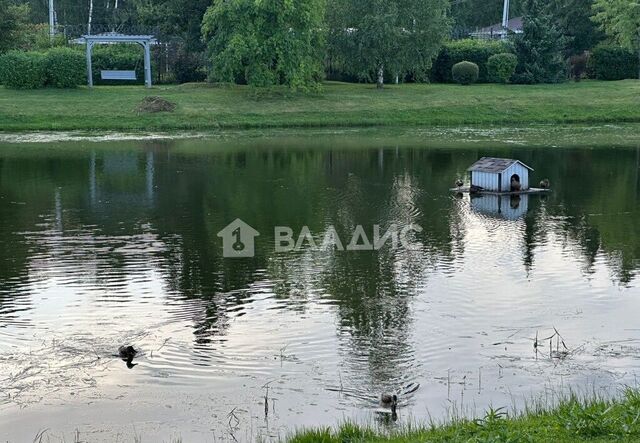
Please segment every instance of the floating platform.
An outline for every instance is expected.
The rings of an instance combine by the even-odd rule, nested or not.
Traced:
[[[451,188],[449,191],[459,193],[469,193],[473,195],[493,195],[510,196],[514,195],[545,194],[552,192],[552,189],[534,188],[529,188],[531,189],[521,191],[505,192],[482,190],[471,192],[470,187],[462,187],[458,188]]]

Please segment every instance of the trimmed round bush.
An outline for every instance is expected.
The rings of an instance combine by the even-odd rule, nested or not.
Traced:
[[[82,52],[68,48],[52,48],[46,54],[46,62],[47,84],[57,88],[74,88],[86,82],[86,59]]]
[[[590,77],[601,80],[617,80],[638,78],[638,56],[629,50],[618,46],[604,45],[599,45],[593,49],[588,59],[587,68]]]
[[[469,85],[476,82],[479,77],[479,69],[478,65],[472,62],[467,61],[463,61],[456,64],[452,67],[452,76],[454,80],[458,83],[462,85]]]
[[[515,72],[518,62],[517,56],[510,53],[501,53],[489,57],[487,64],[488,75],[491,80],[498,83],[507,83],[511,78]]]
[[[474,39],[466,39],[447,42],[443,45],[433,63],[430,75],[430,80],[435,83],[449,83],[453,82],[452,75],[452,68],[454,64],[463,61],[469,61],[477,64],[479,68],[479,77],[478,81],[482,83],[490,81],[487,70],[487,61],[490,56],[514,51],[512,43],[506,41]]]
[[[0,82],[8,88],[17,89],[35,89],[43,87],[46,81],[45,64],[45,55],[35,52],[10,51],[0,56]]]

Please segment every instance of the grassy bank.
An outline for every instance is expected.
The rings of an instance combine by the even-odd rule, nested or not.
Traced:
[[[0,131],[98,130],[110,131],[145,130],[149,131],[308,127],[423,126],[498,125],[517,125],[541,123],[607,123],[640,122],[640,81],[629,80],[616,82],[588,82],[530,86],[514,85],[475,85],[466,87],[440,84],[390,86],[381,92],[369,85],[327,83],[320,94],[290,94],[280,91],[258,94],[245,87],[218,87],[202,84],[155,87],[151,92],[139,86],[98,87],[94,89],[15,91],[0,87]],[[177,104],[175,112],[138,115],[134,109],[146,95],[157,95]]]
[[[555,408],[547,411],[540,409],[529,411],[517,417],[507,417],[500,411],[489,411],[483,419],[472,421],[456,421],[448,425],[398,430],[387,432],[380,432],[348,424],[334,430],[327,429],[303,431],[290,438],[288,443],[333,443],[386,442],[397,443],[420,442],[446,443],[465,442],[554,442],[558,443],[587,442],[640,441],[640,393],[629,389],[620,400],[614,401],[598,400],[582,401],[576,398],[568,399]]]

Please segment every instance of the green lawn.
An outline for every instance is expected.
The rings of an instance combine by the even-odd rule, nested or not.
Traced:
[[[159,86],[149,91],[140,86],[104,86],[93,89],[16,91],[0,87],[0,131],[45,130],[189,130],[309,127],[422,126],[493,125],[520,125],[532,123],[607,123],[640,122],[640,81],[628,80],[616,82],[589,81],[554,85],[480,85],[466,86],[434,84],[389,86],[381,92],[370,85],[327,83],[318,94],[294,94],[281,90],[258,94],[247,87],[198,84],[175,86]],[[146,95],[158,95],[177,104],[177,109],[172,113],[136,115],[134,108]]]
[[[290,443],[377,443],[381,442],[400,443],[455,443],[470,442],[503,443],[514,442],[543,443],[602,442],[640,442],[640,393],[630,390],[625,393],[622,399],[615,401],[594,400],[586,402],[574,398],[565,401],[557,407],[548,411],[541,410],[527,413],[515,418],[507,418],[499,411],[490,411],[483,419],[472,421],[457,421],[448,425],[396,430],[374,430],[346,424],[336,430],[324,429],[301,431],[287,440]]]

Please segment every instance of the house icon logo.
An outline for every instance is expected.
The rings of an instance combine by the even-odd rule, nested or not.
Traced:
[[[223,256],[226,258],[250,258],[255,256],[255,238],[261,234],[249,225],[240,219],[237,219],[230,224],[218,233],[217,236],[223,238]]]

